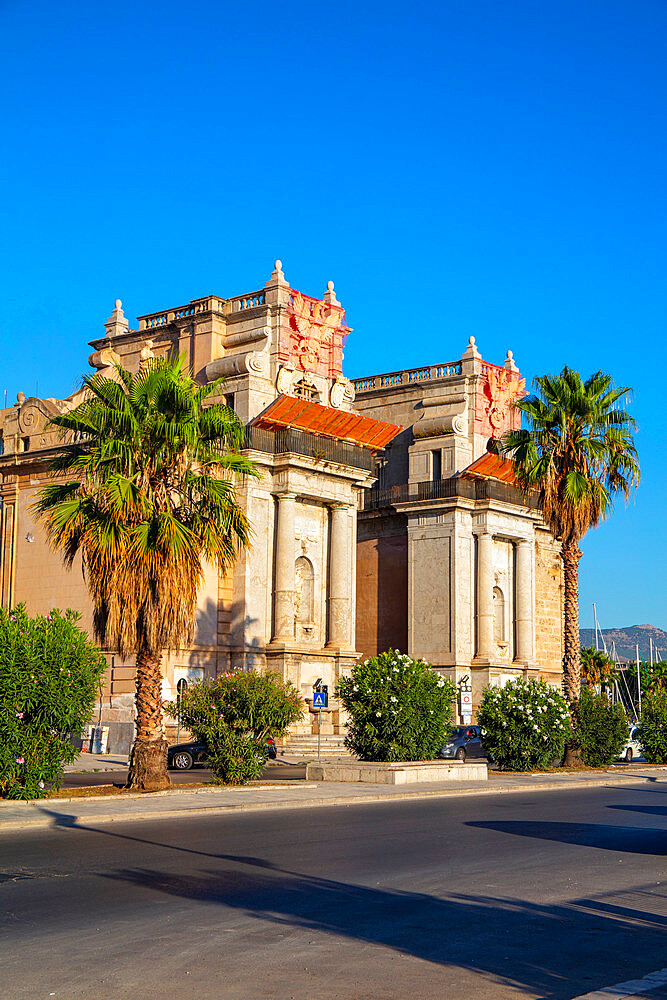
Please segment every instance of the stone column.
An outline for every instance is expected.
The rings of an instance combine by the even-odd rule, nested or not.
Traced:
[[[493,597],[493,536],[486,531],[478,535],[477,560],[477,645],[476,658],[482,660],[494,660],[494,620]]]
[[[346,503],[331,504],[331,533],[329,587],[329,633],[328,646],[343,648],[350,648],[351,610],[351,556],[352,534],[350,530],[350,507]]]
[[[515,659],[524,663],[533,659],[533,636],[532,563],[532,542],[528,540],[521,540],[517,542],[516,573],[516,625],[517,647],[515,653]]]
[[[274,604],[274,632],[273,641],[285,642],[294,640],[295,563],[295,508],[296,494],[292,493],[277,494],[278,512],[276,532],[276,562]]]

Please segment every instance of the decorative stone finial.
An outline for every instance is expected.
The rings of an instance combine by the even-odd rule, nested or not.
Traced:
[[[105,322],[105,326],[107,333],[107,337],[114,337],[125,334],[129,331],[129,322],[125,317],[122,308],[122,301],[116,298],[114,309],[109,319]]]
[[[17,405],[22,406],[25,401],[26,397],[25,395],[26,394],[21,391],[19,391],[17,395]]]
[[[279,259],[275,259],[274,268],[270,280],[266,283],[266,287],[282,286],[289,287],[289,284],[286,280],[283,271],[283,262]]]
[[[505,370],[514,371],[518,371],[518,368],[514,361],[513,356],[513,352],[510,350],[508,350],[506,359],[504,363]]]
[[[476,346],[475,336],[470,336],[469,339],[467,348],[463,355],[463,359],[480,358],[481,356]]]
[[[327,304],[332,305],[341,305],[337,298],[334,289],[334,282],[330,279],[327,284],[327,290],[324,295],[324,300]]]

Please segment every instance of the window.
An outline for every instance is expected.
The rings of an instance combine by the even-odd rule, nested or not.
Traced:
[[[23,451],[26,452],[30,450],[30,438],[28,437],[23,437],[22,440],[23,447]]]
[[[319,402],[320,397],[313,383],[308,379],[304,378],[293,386],[292,393],[298,398],[313,402]]]
[[[442,454],[440,450],[435,450],[431,452],[432,481],[438,481],[442,479]]]
[[[497,643],[506,641],[505,622],[505,600],[502,590],[494,586],[493,593],[494,629],[494,637]]]
[[[296,560],[295,569],[295,615],[297,622],[306,623],[312,623],[314,612],[314,573],[312,563],[303,555]]]

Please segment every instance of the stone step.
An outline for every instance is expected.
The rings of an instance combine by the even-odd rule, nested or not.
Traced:
[[[317,756],[318,740],[317,735],[300,735],[292,737],[287,737],[283,742],[278,744],[279,753],[289,755],[294,754],[306,756]],[[344,737],[340,735],[327,735],[320,737],[320,753],[329,756],[351,756],[344,744]]]

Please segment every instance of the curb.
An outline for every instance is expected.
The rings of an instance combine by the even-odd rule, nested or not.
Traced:
[[[57,817],[37,816],[0,824],[0,834],[29,829],[74,829],[96,824],[182,818],[195,816],[242,812],[360,805],[401,801],[481,795],[510,794],[615,786],[619,779],[614,776],[596,779],[561,779],[558,784],[544,781],[526,786],[485,784],[483,788],[424,789],[387,794],[373,793],[362,795],[317,796],[310,799],[296,801],[219,803],[208,806],[186,807],[157,811],[146,810],[134,813],[119,814],[115,812],[89,817],[68,817],[72,822],[59,823]],[[667,783],[667,773],[664,778],[640,777],[622,780],[623,784],[632,785],[654,783]],[[236,789],[194,789],[195,793],[201,792],[222,794],[252,790],[247,787]],[[143,799],[146,793],[130,793],[132,800]],[[57,799],[58,803],[80,802],[80,799]],[[151,799],[171,794],[166,792],[151,793]],[[85,802],[104,800],[104,796],[86,798]],[[324,782],[299,787],[318,788]],[[34,807],[32,802],[25,802],[25,808]],[[285,786],[268,786],[276,789]]]

